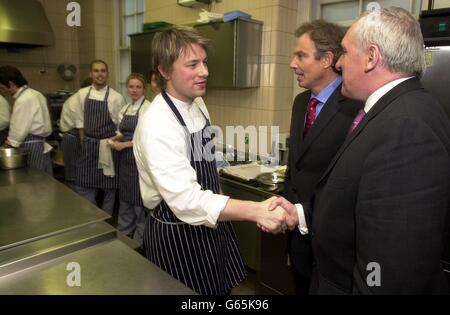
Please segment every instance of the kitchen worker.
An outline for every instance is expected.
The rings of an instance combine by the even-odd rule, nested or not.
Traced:
[[[80,141],[82,148],[80,159],[78,159],[75,190],[96,205],[97,196],[102,190],[103,194],[103,201],[101,208],[110,215],[113,215],[114,209],[116,190],[118,187],[118,178],[117,174],[118,170],[117,151],[111,150],[108,142],[110,138],[114,136],[117,129],[119,117],[119,113],[125,103],[123,96],[107,85],[108,75],[108,65],[103,60],[93,60],[90,65],[90,76],[93,81],[91,86],[80,89],[76,94],[76,127],[79,131]]]
[[[7,137],[8,133],[8,129],[10,118],[10,106],[7,100],[0,94],[0,144],[3,144]]]
[[[140,117],[151,103],[145,97],[144,93],[146,84],[145,78],[141,74],[131,73],[127,80],[127,91],[132,101],[123,107],[119,114],[119,134],[112,138],[111,148],[120,152],[119,175],[119,192],[120,204],[118,218],[117,229],[126,235],[135,240],[142,246],[143,234],[146,214],[146,210],[143,206],[142,198],[139,187],[139,176],[133,152],[133,137],[136,126]]]
[[[245,268],[239,252],[239,246],[230,220],[243,220],[270,225],[273,231],[284,230],[285,212],[280,208],[268,212],[268,201],[262,203],[234,200],[220,194],[219,182],[212,142],[209,113],[201,98],[205,94],[208,74],[206,49],[207,41],[195,29],[188,27],[174,27],[155,34],[152,44],[152,60],[158,84],[162,92],[156,96],[149,108],[139,120],[133,140],[133,147],[139,173],[140,185],[144,206],[153,210],[146,220],[144,236],[144,247],[147,258],[161,268],[200,294],[228,294],[234,286],[238,285],[245,277]]]
[[[50,153],[52,148],[49,144],[45,142],[45,138],[52,133],[52,127],[46,98],[43,94],[29,87],[27,81],[22,74],[17,68],[10,66],[0,66],[0,88],[10,94],[15,99],[10,122],[8,135],[3,147],[12,147],[21,148],[29,151],[27,158],[27,163],[28,167],[43,171],[52,176],[53,174],[53,168]]]
[[[65,180],[68,185],[73,189],[75,183],[77,162],[80,157],[81,147],[80,143],[79,132],[76,128],[76,108],[78,95],[74,94],[65,101],[62,108],[59,125],[60,129],[63,133],[62,137],[61,146],[63,152]],[[90,78],[84,80],[81,86],[81,88],[92,85],[92,79]]]

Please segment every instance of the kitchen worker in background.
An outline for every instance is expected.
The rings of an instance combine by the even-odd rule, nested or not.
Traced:
[[[418,20],[404,9],[392,7],[365,13],[350,27],[342,41],[343,53],[335,67],[342,70],[343,79],[342,92],[345,96],[365,102],[364,110],[356,117],[349,136],[335,156],[320,181],[313,202],[294,205],[283,199],[277,200],[273,205],[283,205],[292,216],[288,216],[290,228],[305,217],[307,227],[301,232],[311,234],[315,262],[311,288],[311,293],[330,294],[439,294],[448,293],[448,284],[441,260],[444,244],[448,244],[448,235],[450,196],[450,123],[440,104],[422,87],[419,79],[425,67],[423,38]]]
[[[17,68],[10,66],[0,66],[0,87],[11,95],[15,99],[10,121],[8,136],[3,146],[8,147],[19,147],[30,151],[27,157],[27,167],[42,170],[53,177],[53,168],[50,153],[52,148],[49,144],[45,142],[45,138],[52,133],[52,127],[46,98],[43,94],[29,87],[27,81],[22,74]]]
[[[343,31],[340,26],[321,20],[316,20],[301,25],[295,32],[296,40],[293,58],[290,65],[296,76],[299,86],[308,90],[297,95],[294,102],[291,122],[288,167],[284,192],[286,199],[295,204],[304,201],[308,201],[312,198],[314,190],[326,168],[344,141],[354,118],[363,106],[361,102],[349,100],[341,94],[342,79],[335,65],[342,52],[340,43],[344,35]],[[300,230],[296,229],[288,234],[288,247],[294,278],[294,286],[296,294],[308,294],[312,267],[312,257],[311,240],[309,234],[301,235]]]
[[[146,94],[146,98],[150,99],[148,100],[153,100],[156,95],[157,95],[161,92],[156,81],[156,79],[154,71],[150,71],[149,76],[149,83],[150,89],[147,90],[149,90]]]
[[[77,115],[76,108],[78,95],[74,94],[65,101],[62,108],[59,125],[60,129],[63,133],[62,137],[61,146],[63,152],[65,180],[68,185],[73,189],[75,184],[77,163],[80,158],[81,150],[79,132],[76,126],[76,119]],[[92,78],[87,78],[82,83],[81,88],[87,87],[92,85]]]
[[[10,106],[6,98],[5,99],[1,93],[0,96],[0,144],[4,143],[7,137],[8,133],[8,129],[10,118]]]
[[[201,98],[205,94],[208,74],[206,49],[207,41],[194,28],[184,27],[175,27],[155,34],[152,44],[153,63],[158,84],[162,91],[153,101],[150,107],[139,120],[133,141],[133,146],[139,173],[140,185],[144,206],[153,210],[146,221],[144,236],[144,248],[148,259],[200,294],[228,294],[245,276],[245,268],[239,252],[239,246],[230,220],[245,220],[270,225],[272,231],[279,231],[284,229],[285,214],[282,209],[268,210],[269,201],[262,203],[234,200],[220,194],[219,180],[213,149],[209,114]]]
[[[118,187],[118,159],[117,161],[118,152],[111,149],[108,142],[111,137],[115,136],[119,119],[119,113],[125,103],[123,96],[107,85],[108,75],[108,65],[103,60],[93,60],[90,65],[90,76],[93,82],[91,86],[80,89],[76,94],[76,128],[79,130],[82,149],[80,158],[77,164],[77,169],[75,190],[80,194],[95,204],[98,193],[102,190],[104,195],[101,207],[108,214],[113,215],[114,209],[116,190]]]
[[[132,101],[123,107],[119,114],[119,134],[112,138],[111,148],[120,152],[119,175],[119,192],[120,204],[118,218],[117,229],[121,232],[138,242],[142,246],[145,221],[147,210],[144,208],[139,186],[139,176],[133,152],[133,135],[140,116],[143,114],[151,103],[146,99],[144,94],[146,83],[145,79],[142,74],[132,73],[127,80],[127,91]]]

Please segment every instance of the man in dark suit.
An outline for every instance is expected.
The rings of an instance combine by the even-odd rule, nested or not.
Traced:
[[[356,117],[349,136],[337,153],[322,177],[312,202],[294,206],[284,199],[278,200],[271,205],[282,205],[290,215],[287,222],[291,228],[297,225],[300,217],[304,214],[308,232],[311,236],[315,261],[311,292],[324,294],[439,294],[448,292],[448,286],[440,260],[448,224],[450,181],[450,123],[441,106],[421,85],[418,79],[424,69],[423,39],[418,21],[405,10],[398,8],[389,8],[363,14],[349,29],[342,42],[344,52],[337,64],[343,74],[343,94],[354,99],[365,101],[364,111]]]
[[[284,194],[287,199],[293,203],[308,201],[312,198],[315,187],[326,168],[344,141],[350,126],[354,118],[363,104],[346,98],[340,93],[342,79],[335,67],[336,62],[341,54],[341,47],[340,42],[345,34],[338,25],[319,20],[300,25],[295,34],[297,39],[293,58],[290,66],[297,76],[299,86],[308,90],[296,96],[293,107],[290,135],[290,145],[287,176]],[[296,294],[308,294],[312,265],[311,244],[309,235],[301,235],[300,230],[296,229],[288,234],[288,248],[294,276],[294,286]]]

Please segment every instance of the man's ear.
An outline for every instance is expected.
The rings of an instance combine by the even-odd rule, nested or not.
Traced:
[[[333,66],[334,54],[332,52],[328,51],[321,57],[321,62],[324,69],[327,69]]]
[[[374,45],[370,45],[367,50],[366,54],[367,54],[366,64],[364,69],[366,73],[372,71],[381,61],[381,54],[378,46]]]
[[[170,74],[165,71],[161,65],[159,65],[158,68],[158,70],[163,77],[166,81],[170,80]]]

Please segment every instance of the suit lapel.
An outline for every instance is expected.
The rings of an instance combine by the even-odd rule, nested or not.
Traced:
[[[295,138],[291,137],[291,141],[295,141],[294,143],[295,149],[293,153],[294,161],[298,160],[300,152],[304,142],[303,136],[304,126],[308,102],[311,96],[311,91],[306,91],[308,92],[301,96],[305,98],[301,100],[301,105],[299,111],[295,114],[299,117],[293,117],[292,124],[294,124],[294,120],[296,122],[295,129],[296,134]]]
[[[410,91],[417,89],[422,89],[422,86],[417,78],[413,78],[405,81],[396,86],[381,98],[378,101],[363,118],[358,125],[353,131],[340,148],[324,173],[321,178],[319,182],[323,181],[328,175],[331,171],[343,153],[346,149],[353,141],[365,128],[369,122],[373,119],[387,107],[397,98],[403,94]]]
[[[336,88],[336,89],[333,93],[328,99],[307,135],[303,140],[303,127],[301,134],[302,141],[298,148],[297,158],[295,162],[296,164],[300,160],[302,156],[306,153],[309,148],[316,140],[325,129],[328,124],[338,111],[340,107],[340,102],[345,99],[340,93],[341,85]],[[306,109],[305,111],[303,114],[306,114]]]

